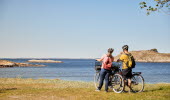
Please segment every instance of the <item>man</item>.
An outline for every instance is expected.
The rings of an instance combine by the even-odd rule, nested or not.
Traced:
[[[123,51],[121,54],[120,59],[119,57],[118,62],[121,61],[123,62],[122,69],[122,75],[124,79],[128,79],[128,83],[129,91],[130,93],[132,91],[131,84],[132,70],[132,66],[131,65],[129,66],[130,61],[129,63],[130,58],[129,60],[130,55],[132,57],[133,57],[131,53],[128,52],[128,47],[129,49],[128,45],[125,45],[122,47]]]

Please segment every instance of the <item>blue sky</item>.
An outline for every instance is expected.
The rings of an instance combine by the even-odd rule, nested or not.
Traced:
[[[154,48],[157,48],[159,52],[166,53],[170,53],[170,16],[163,13],[154,13],[149,16],[146,16],[146,12],[139,8],[139,2],[142,0],[126,0],[124,1],[114,0],[60,0],[0,0],[0,37],[1,53],[0,58],[34,57],[38,57],[71,58],[94,58],[99,57],[103,54],[106,53],[107,49],[111,47],[115,49],[114,55],[118,54],[122,51],[121,48],[124,44],[128,44],[130,46],[130,50],[146,50]]]

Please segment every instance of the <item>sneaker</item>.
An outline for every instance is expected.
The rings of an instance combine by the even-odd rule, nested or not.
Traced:
[[[100,92],[100,90],[98,89],[94,90],[97,92]]]
[[[129,90],[129,93],[137,93],[135,91],[131,90]]]
[[[124,90],[123,93],[127,93],[129,92]]]
[[[108,90],[105,90],[106,93],[108,93]]]

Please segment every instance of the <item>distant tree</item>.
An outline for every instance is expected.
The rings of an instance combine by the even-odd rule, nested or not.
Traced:
[[[170,0],[154,0],[152,1],[156,3],[153,5],[154,4],[151,5],[150,6],[148,2],[150,1],[146,0],[144,1],[139,3],[141,9],[145,9],[146,10],[146,14],[149,15],[150,15],[151,12],[156,12],[154,11],[163,12],[167,14],[170,15]]]
[[[156,52],[157,52],[159,51],[155,48],[153,49],[150,50]]]

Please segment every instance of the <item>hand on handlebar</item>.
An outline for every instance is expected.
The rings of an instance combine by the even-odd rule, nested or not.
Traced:
[[[120,59],[117,59],[117,62],[120,62]]]
[[[102,60],[99,59],[97,59],[95,60],[100,62]]]

